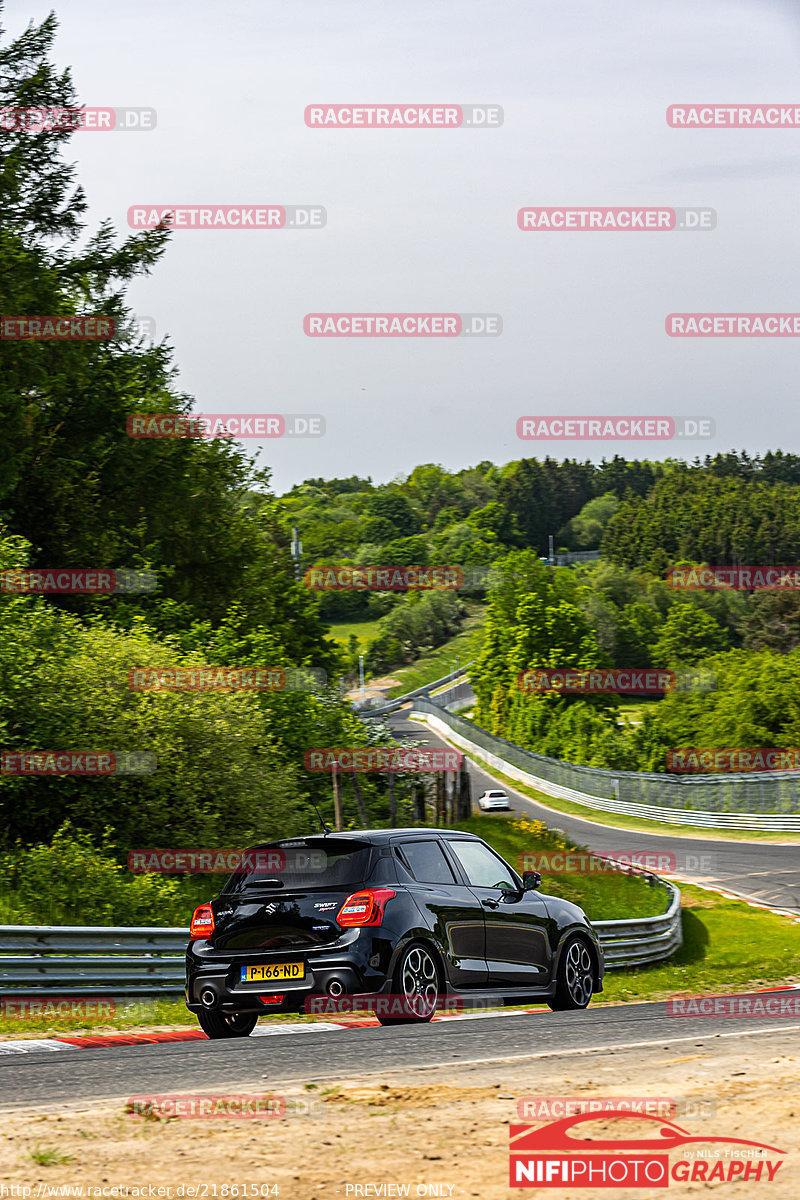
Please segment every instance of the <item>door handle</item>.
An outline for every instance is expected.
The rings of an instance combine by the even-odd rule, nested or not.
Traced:
[[[482,905],[488,908],[496,909],[499,905],[499,901],[493,898],[482,898]]]

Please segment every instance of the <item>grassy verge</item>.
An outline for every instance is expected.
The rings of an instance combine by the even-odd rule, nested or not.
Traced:
[[[731,993],[795,982],[800,978],[800,922],[690,885],[681,884],[684,944],[667,963],[613,971],[606,976],[603,1001],[637,1001],[662,999],[677,993]]]
[[[330,625],[330,637],[338,643],[346,645],[351,635],[355,635],[359,641],[359,652],[364,652],[369,641],[377,636],[379,621],[375,619],[356,622],[334,623]]]
[[[519,782],[487,765],[484,761],[469,751],[463,752],[491,778],[549,809],[555,817],[559,813],[577,817],[599,825],[658,835],[671,835],[683,837],[691,837],[702,840],[757,841],[793,844],[800,842],[800,833],[720,829],[678,824],[667,825],[663,822],[599,811],[559,798],[553,797],[526,784]],[[591,833],[587,831],[587,838],[591,839]]]

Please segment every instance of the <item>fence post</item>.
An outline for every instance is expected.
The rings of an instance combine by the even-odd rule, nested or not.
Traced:
[[[388,794],[389,806],[390,826],[394,828],[397,824],[397,809],[395,793],[395,781],[394,772],[390,771],[388,774]]]
[[[332,769],[333,803],[334,801],[334,825],[336,831],[342,831],[343,827],[343,817],[341,795],[340,781],[338,773],[338,767],[335,762]]]

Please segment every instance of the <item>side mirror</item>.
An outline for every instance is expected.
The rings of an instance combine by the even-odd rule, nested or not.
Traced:
[[[541,874],[536,871],[525,871],[522,876],[524,891],[535,890],[539,888],[541,884]]]

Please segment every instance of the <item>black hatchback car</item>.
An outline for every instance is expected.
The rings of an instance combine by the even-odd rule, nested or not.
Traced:
[[[332,833],[275,841],[252,849],[246,869],[231,876],[216,899],[195,909],[187,951],[186,1000],[209,1038],[247,1036],[265,1013],[314,1011],[313,998],[400,997],[410,1002],[397,1016],[375,1009],[382,1024],[431,1019],[438,1002],[507,1005],[544,1000],[553,1010],[586,1008],[593,992],[603,991],[604,957],[598,939],[582,909],[567,901],[537,892],[541,878],[533,871],[521,877],[493,850],[475,835],[448,829],[407,828]]]

